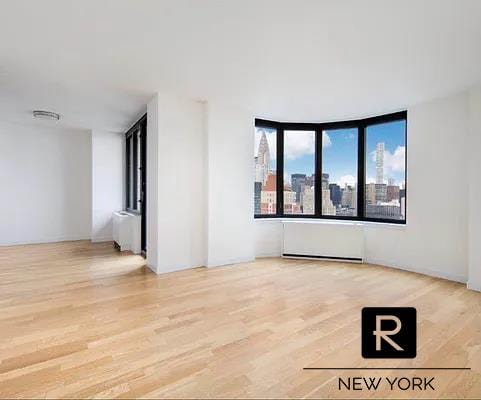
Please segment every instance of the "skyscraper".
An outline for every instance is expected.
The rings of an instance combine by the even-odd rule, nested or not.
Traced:
[[[342,195],[340,186],[334,183],[331,183],[330,185],[329,183],[330,197],[334,206],[339,206],[341,203]]]
[[[261,197],[262,183],[260,182],[255,182],[254,185],[254,210],[255,214],[261,214]]]
[[[391,202],[393,200],[399,201],[400,195],[400,191],[399,186],[393,185],[388,185],[387,188],[386,200],[387,202]]]
[[[336,208],[332,202],[332,201],[330,197],[330,190],[325,188],[323,188],[321,194],[322,192],[322,215],[336,215]]]
[[[296,201],[297,203],[301,203],[301,195],[304,191],[305,186],[306,182],[306,174],[292,174],[291,177],[291,185],[292,189],[296,194]]]
[[[365,185],[365,203],[368,205],[375,205],[376,203],[376,184],[374,183],[369,183]]]
[[[379,184],[383,184],[384,182],[384,151],[385,147],[383,142],[381,142],[376,144],[376,183]]]
[[[329,185],[329,174],[327,173],[323,173],[322,176],[322,181],[321,179],[322,185],[322,189],[328,189]]]
[[[270,171],[270,158],[269,145],[267,140],[266,133],[262,131],[261,139],[260,139],[257,157],[256,164],[256,175],[260,175],[258,179],[262,179],[262,184],[265,185]]]
[[[302,211],[305,214],[314,214],[314,191],[312,186],[306,186],[303,194]]]

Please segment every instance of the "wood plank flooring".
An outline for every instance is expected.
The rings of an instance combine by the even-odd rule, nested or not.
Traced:
[[[416,274],[377,266],[301,260],[263,259],[250,263],[211,269],[200,268],[157,276],[145,267],[142,257],[116,252],[110,243],[94,244],[83,241],[52,244],[0,247],[0,398],[87,398],[162,398],[367,398],[481,398],[481,293],[470,291],[460,284]],[[360,330],[361,309],[365,306],[415,306],[418,313],[418,356],[412,360],[365,360],[361,357]],[[377,391],[350,391],[338,389],[338,378],[355,376],[393,377],[435,376],[435,391],[389,391],[385,384]],[[472,367],[469,371],[306,371],[303,367],[346,367]]]

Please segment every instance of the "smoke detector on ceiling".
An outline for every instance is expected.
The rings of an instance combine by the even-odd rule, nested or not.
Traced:
[[[34,118],[42,119],[47,120],[53,120],[57,121],[60,119],[60,115],[56,113],[47,111],[38,110],[34,110],[33,113]]]

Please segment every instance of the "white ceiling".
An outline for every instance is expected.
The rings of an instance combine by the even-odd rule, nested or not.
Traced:
[[[146,103],[156,91],[164,91],[192,98],[223,100],[249,108],[259,117],[297,121],[314,121],[353,118],[401,109],[422,101],[456,92],[481,81],[481,1],[477,0],[311,0],[215,0],[29,0],[0,0],[0,119],[20,121],[30,120],[31,109],[44,109],[59,112],[66,126],[122,131],[144,111]]]

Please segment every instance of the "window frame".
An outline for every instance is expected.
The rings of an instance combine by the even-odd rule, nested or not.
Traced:
[[[145,171],[145,160],[138,160],[138,149],[142,155],[141,147],[145,146],[146,126],[147,116],[143,115],[125,134],[125,202],[125,210],[130,212],[142,214],[144,206],[145,199],[142,198],[143,189],[139,186],[143,183],[138,181],[138,170]],[[132,152],[132,160],[130,157],[130,152]],[[136,208],[132,207],[134,204],[138,206]],[[132,191],[132,199],[130,193],[131,189]],[[141,136],[142,140],[139,140],[139,136]],[[132,168],[132,178],[130,175]],[[138,194],[140,190],[140,197]]]
[[[255,127],[263,127],[277,130],[276,145],[276,197],[277,201],[276,208],[276,214],[254,214],[255,219],[281,218],[286,219],[316,219],[373,222],[406,225],[407,219],[407,110],[361,119],[321,123],[302,123],[282,122],[256,118]],[[404,187],[405,193],[405,200],[404,219],[374,218],[365,216],[365,189],[366,179],[365,168],[366,156],[365,152],[366,144],[366,129],[370,126],[403,120],[405,124],[404,138],[405,148],[405,183]],[[358,133],[357,187],[357,216],[322,215],[322,141],[323,131],[337,129],[352,129],[357,127]],[[283,187],[284,179],[284,134],[285,130],[310,130],[315,131],[315,172],[314,215],[294,214],[284,214],[284,191]]]

